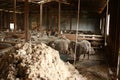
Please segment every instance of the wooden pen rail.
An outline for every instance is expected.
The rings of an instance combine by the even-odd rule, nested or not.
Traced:
[[[0,43],[6,43],[14,45],[19,43],[18,42],[6,41],[0,41]]]
[[[84,40],[97,41],[103,41],[104,39],[105,38],[101,35],[91,35],[83,34],[79,34],[78,37],[79,38],[83,40]]]

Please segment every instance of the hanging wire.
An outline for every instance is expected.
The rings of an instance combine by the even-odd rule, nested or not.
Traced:
[[[77,44],[78,36],[78,32],[79,22],[80,10],[80,0],[78,0],[78,8],[77,19],[77,23],[76,36],[76,42]],[[75,49],[74,60],[74,66],[76,62],[76,53],[77,45],[75,45]]]

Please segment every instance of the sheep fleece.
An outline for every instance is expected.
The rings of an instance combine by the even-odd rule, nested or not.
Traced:
[[[78,71],[69,63],[68,62],[66,63],[61,60],[59,56],[58,51],[55,50],[50,47],[49,47],[42,43],[38,44],[22,43],[16,46],[14,51],[11,50],[10,52],[3,54],[2,58],[0,58],[0,64],[1,62],[0,69],[0,80],[88,80],[81,75],[80,75]]]

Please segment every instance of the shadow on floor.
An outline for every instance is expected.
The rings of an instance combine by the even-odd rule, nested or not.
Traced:
[[[88,80],[112,80],[110,78],[108,65],[106,61],[105,60],[104,52],[100,50],[98,51],[96,51],[96,53],[92,55],[90,55],[90,59],[89,60],[87,59],[82,59],[81,57],[84,55],[81,55],[80,59],[78,62],[75,63],[77,64],[73,65],[77,68],[75,69],[78,69],[79,73],[83,75],[85,78],[86,76]]]

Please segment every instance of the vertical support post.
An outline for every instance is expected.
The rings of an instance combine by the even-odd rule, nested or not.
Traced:
[[[14,19],[14,31],[18,30],[17,29],[16,22],[16,0],[14,0],[14,13],[13,11]]]
[[[7,12],[7,15],[6,20],[7,18],[6,23],[7,29],[11,28],[9,27],[10,25],[10,14],[11,13]]]
[[[49,23],[49,28],[51,31],[52,27],[51,28],[52,23],[51,21],[52,21],[51,9],[51,7],[47,7],[49,8],[49,13],[48,11],[49,17],[48,15]]]
[[[120,25],[119,21],[120,19],[120,1],[118,0],[117,0],[118,4],[117,9],[117,21],[116,34],[116,38],[118,39],[116,43],[115,42],[116,46],[116,48],[119,48],[118,49],[118,57],[117,70],[117,80],[120,80],[120,32],[118,28]],[[117,47],[117,46],[118,46],[119,47]]]
[[[70,32],[72,29],[72,18],[70,16]]]
[[[76,36],[76,42],[77,44],[78,32],[79,23],[80,11],[80,0],[78,0],[78,8],[77,19],[77,23]],[[75,45],[75,49],[74,60],[74,66],[76,62],[76,53],[77,45]]]
[[[29,22],[28,18],[29,14],[28,7],[29,9],[28,4],[28,0],[25,0],[24,11],[24,15],[25,19],[24,17],[25,30],[25,40],[27,43],[28,40],[29,31],[28,33],[29,30],[29,25],[28,20]]]
[[[42,30],[42,19],[43,13],[42,15],[43,11],[43,5],[44,4],[40,3],[40,28],[39,28],[41,32]]]
[[[47,24],[49,30],[50,28],[50,9],[51,8],[47,7]]]
[[[60,34],[60,28],[61,16],[61,4],[59,0],[58,5],[59,5],[58,8],[59,8],[58,11],[58,34]]]
[[[49,9],[48,6],[46,11],[47,13],[47,23],[48,29],[50,29],[49,24],[50,24],[49,21]]]
[[[107,28],[108,16],[108,11],[109,7],[108,9],[109,5],[109,0],[107,0],[107,4],[106,17],[106,21],[105,34],[105,42],[104,44],[106,47],[107,43]]]
[[[119,70],[118,71],[118,75],[117,73],[118,79],[119,80],[120,80],[120,31],[119,34],[119,50],[118,55],[119,59],[118,57],[119,62],[118,60],[119,64],[117,69]]]
[[[120,49],[119,47],[118,57],[117,70],[117,80],[119,80],[120,78]]]
[[[6,29],[6,12],[4,10],[3,15],[3,19],[4,17],[3,22],[3,28]]]
[[[2,30],[2,10],[0,10],[0,30]]]

